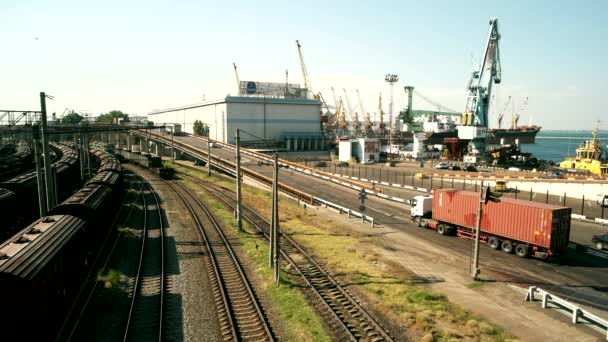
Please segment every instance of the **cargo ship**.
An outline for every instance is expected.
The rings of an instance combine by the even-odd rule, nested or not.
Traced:
[[[516,139],[519,144],[534,144],[536,135],[543,128],[539,126],[534,125],[532,126],[519,126],[515,128],[496,128],[487,130],[487,143],[492,145],[496,144],[506,144],[513,145],[516,143]]]
[[[599,129],[599,122],[598,127],[593,131],[591,140],[584,141],[576,150],[576,157],[567,157],[559,164],[560,168],[567,169],[571,169],[575,171],[586,171],[596,175],[600,175],[604,176],[608,175],[608,153],[602,146],[597,136]]]

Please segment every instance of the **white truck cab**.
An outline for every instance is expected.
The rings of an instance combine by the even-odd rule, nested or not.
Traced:
[[[432,211],[433,196],[414,196],[411,202],[411,218],[420,217],[424,217],[429,216]]]

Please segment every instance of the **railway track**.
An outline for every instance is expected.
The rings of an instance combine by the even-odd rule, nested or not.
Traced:
[[[333,324],[329,324],[337,332],[341,339],[377,341],[393,341],[390,336],[369,314],[348,291],[341,286],[337,281],[289,236],[281,234],[281,254],[299,273],[313,292],[317,295],[325,309],[325,313]],[[235,210],[235,197],[231,190],[201,180],[188,174],[180,173],[180,175],[209,190],[212,195],[227,206]],[[268,239],[270,223],[247,206],[243,206],[243,218]]]
[[[138,340],[143,341],[163,340],[163,318],[165,283],[165,263],[164,230],[162,215],[158,197],[148,182],[142,179],[145,186],[148,190],[148,194],[137,182],[136,184],[142,194],[144,212],[143,219],[143,233],[138,267],[131,295],[131,303],[123,337],[124,341]],[[154,206],[152,216],[149,212],[150,206]]]
[[[206,265],[209,273],[223,338],[230,341],[274,341],[275,339],[266,316],[259,305],[258,300],[224,232],[204,203],[202,203],[193,192],[177,182],[166,182],[175,191],[189,210],[205,244]]]
[[[124,226],[129,219],[135,206],[143,195],[140,187],[133,200],[128,199],[132,196],[126,191],[121,204],[120,209],[115,218],[107,235],[98,255],[93,262],[92,268],[78,294],[55,340],[56,341],[71,341],[76,331],[92,297],[95,292],[97,283],[96,278],[98,268],[103,273],[118,242],[118,236],[114,239],[113,244],[110,238],[111,234],[117,226]],[[133,175],[125,173],[129,185],[127,190],[136,188],[132,180]],[[108,249],[107,254],[103,251]]]

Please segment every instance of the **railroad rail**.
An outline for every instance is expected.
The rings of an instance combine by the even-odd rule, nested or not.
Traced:
[[[299,190],[283,183],[279,182],[278,190],[283,193],[297,200],[310,204],[314,204],[314,198],[312,194]],[[235,163],[226,160],[212,155],[212,162],[215,164],[214,167],[223,171],[235,177],[235,172],[234,170],[236,167]],[[243,174],[256,181],[271,188],[273,179],[246,168],[241,167]],[[190,154],[194,157],[198,158],[207,157],[207,152],[190,146],[186,144],[182,144],[184,149],[188,149]],[[189,167],[186,165],[181,165],[184,167],[199,171],[199,169]],[[193,151],[201,155],[196,155]]]
[[[143,195],[143,192],[140,186],[139,190],[132,201],[128,201],[129,194],[126,192],[121,203],[119,211],[111,225],[112,229],[108,231],[100,250],[93,262],[91,269],[72,306],[55,340],[58,341],[70,341],[73,337],[92,297],[96,289],[96,281],[97,273],[95,270],[99,269],[104,271],[112,255],[112,253],[117,244],[119,237],[117,236],[111,247],[108,246],[110,236],[112,231],[118,226],[124,226],[129,219],[133,210],[134,206]],[[107,247],[111,249],[107,255],[103,258],[103,250]],[[133,188],[133,181],[128,181],[129,189]],[[128,175],[128,180],[134,176]]]
[[[393,341],[390,336],[369,314],[350,293],[346,290],[294,240],[285,234],[281,234],[281,254],[298,272],[303,278],[311,290],[317,295],[333,323],[333,327],[341,332],[342,337],[352,340]],[[193,176],[181,173],[180,176],[184,176],[199,185],[209,190],[212,195],[229,207],[235,210],[234,195],[231,190],[216,185],[208,182],[204,182]],[[247,206],[243,206],[243,218],[268,239],[270,224],[256,212]]]
[[[208,257],[206,264],[209,272],[217,308],[223,339],[237,341],[243,340],[258,341],[274,341],[275,339],[266,316],[262,310],[255,294],[229,242],[222,229],[208,209],[191,190],[176,182],[166,182],[176,192],[188,209],[192,216],[205,243],[205,253]],[[203,224],[201,218],[196,212],[192,202],[196,204],[204,213],[205,220],[211,224]]]
[[[150,341],[154,340],[163,341],[163,310],[165,286],[165,263],[164,230],[162,215],[158,197],[149,183],[144,181],[153,200],[158,218],[158,227],[152,228],[151,220],[148,216],[148,201],[140,185],[136,183],[143,195],[143,233],[138,267],[134,285],[132,289],[131,303],[125,328],[123,340],[139,340]],[[156,301],[148,299],[158,297]]]

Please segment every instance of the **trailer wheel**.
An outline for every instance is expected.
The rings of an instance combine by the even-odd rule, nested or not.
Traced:
[[[446,233],[446,226],[445,228],[444,224],[438,224],[436,229],[439,234],[441,235],[445,235]]]
[[[528,257],[529,255],[529,246],[521,244],[518,244],[515,248],[515,252],[517,256],[524,258]]]
[[[422,218],[419,216],[418,215],[415,219],[416,226],[418,227],[422,227]]]
[[[513,246],[512,242],[508,240],[504,240],[503,242],[502,240],[501,247],[502,251],[506,252],[507,253],[512,253],[513,251]]]
[[[501,243],[499,239],[495,237],[490,237],[488,241],[488,244],[492,249],[497,250],[501,247]]]

